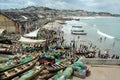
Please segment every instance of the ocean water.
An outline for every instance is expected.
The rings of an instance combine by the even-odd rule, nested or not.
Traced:
[[[66,40],[66,44],[68,41],[75,40],[78,42],[82,41],[86,41],[92,43],[98,47],[100,49],[104,51],[106,50],[110,50],[108,51],[112,54],[115,54],[120,55],[120,17],[76,17],[80,19],[80,21],[76,21],[74,20],[70,21],[66,21],[67,24],[65,25],[63,25],[63,29],[62,29],[65,33],[66,36],[64,37]],[[80,38],[79,40],[78,37],[78,35],[72,35],[71,32],[72,26],[76,26],[74,25],[79,26],[83,26],[83,28],[87,34],[86,36],[82,36],[82,35],[79,36]],[[100,42],[100,38],[101,36],[102,40]]]

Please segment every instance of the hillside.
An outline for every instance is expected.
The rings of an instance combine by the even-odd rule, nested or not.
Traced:
[[[20,11],[25,12],[29,12],[38,13],[36,14],[44,16],[47,17],[45,16],[49,17],[58,16],[56,17],[69,16],[111,16],[118,17],[119,16],[120,18],[120,14],[113,14],[106,12],[90,12],[83,10],[63,10],[53,9],[46,7],[39,7],[32,6],[28,7],[20,9],[10,9],[7,11],[18,11],[22,12]]]

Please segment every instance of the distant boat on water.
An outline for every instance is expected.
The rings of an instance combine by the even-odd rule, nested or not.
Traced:
[[[75,32],[71,32],[72,34],[77,35],[87,35],[87,33],[83,32],[77,32],[73,31]]]
[[[71,33],[71,34],[78,35],[87,35],[87,33],[85,33],[83,28],[81,27],[83,26],[72,26]]]
[[[71,30],[71,32],[83,32],[85,31],[81,29],[79,30]]]
[[[82,26],[72,26],[72,28],[82,28]]]
[[[80,21],[80,19],[75,19],[76,21]]]

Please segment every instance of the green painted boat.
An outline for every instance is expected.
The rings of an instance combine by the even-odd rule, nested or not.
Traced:
[[[25,74],[18,79],[19,80],[33,80],[37,77],[35,76],[38,76],[44,68],[44,66],[42,65],[40,66],[34,67],[32,70],[28,71],[29,72]]]
[[[0,80],[10,80],[15,77],[18,76],[23,73],[33,68],[36,63],[38,59],[38,57],[36,57],[36,58],[28,62],[21,65],[20,65],[8,70],[1,73],[0,74]]]
[[[0,73],[1,73],[10,69],[23,65],[31,61],[35,60],[38,56],[29,57],[31,56],[24,58],[25,59],[18,60],[10,61],[6,63],[0,64]]]

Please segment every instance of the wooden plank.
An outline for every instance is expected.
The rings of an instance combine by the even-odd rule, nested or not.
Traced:
[[[18,72],[20,72],[20,70],[16,68],[14,70]]]
[[[7,77],[11,75],[7,72],[4,73]]]

